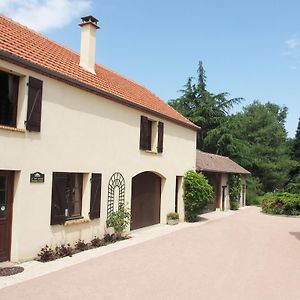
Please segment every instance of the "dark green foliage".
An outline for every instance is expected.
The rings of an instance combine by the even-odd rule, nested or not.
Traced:
[[[200,60],[197,72],[198,72],[197,82],[193,84],[193,77],[189,78],[183,90],[180,91],[184,94],[180,97],[169,101],[169,105],[170,105],[190,120],[195,124],[201,127],[201,129],[198,133],[197,138],[197,148],[204,151],[207,151],[204,141],[209,131],[215,128],[224,122],[234,104],[241,102],[242,98],[238,98],[228,99],[228,93],[224,92],[216,95],[210,92],[206,88],[206,74],[202,63]]]
[[[262,201],[262,211],[266,213],[272,214],[293,215],[300,215],[300,194],[281,193],[277,193],[277,194],[270,195],[266,195],[266,196]]]
[[[291,193],[299,193],[300,195],[300,118],[298,124],[298,125],[295,137],[291,142],[291,157],[293,161],[293,165],[290,171],[290,178],[285,189],[287,191]]]
[[[233,210],[238,210],[241,191],[241,180],[240,175],[236,174],[231,174],[230,173],[228,182],[229,184],[229,188],[230,204],[230,208]]]
[[[263,195],[264,193],[262,190],[262,185],[258,177],[250,176],[247,178],[246,184],[247,188],[246,197],[246,204],[249,205],[256,205],[260,204],[258,197],[259,196]]]
[[[193,222],[197,221],[197,216],[202,212],[206,205],[212,201],[214,196],[212,186],[208,182],[208,181],[202,173],[198,173],[194,171],[190,170],[185,174],[184,179],[184,194],[185,216],[185,220],[189,222]]]
[[[270,103],[262,104],[255,100],[253,103],[243,108],[242,112],[230,117],[220,126],[210,131],[205,140],[206,146],[212,152],[223,155],[228,156],[251,172],[253,176],[259,178],[262,184],[262,189],[266,191],[282,190],[289,178],[289,172],[293,164],[289,155],[289,146],[286,131],[284,127],[284,123],[287,111],[287,107],[279,107],[278,105]]]
[[[298,126],[296,132],[295,138],[293,143],[292,154],[292,158],[297,161],[300,162],[300,119],[299,117]]]

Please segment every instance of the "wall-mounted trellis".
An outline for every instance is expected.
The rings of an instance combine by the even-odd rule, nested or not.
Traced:
[[[107,216],[108,216],[114,211],[115,201],[115,196],[116,188],[118,191],[118,208],[124,206],[125,202],[125,181],[123,176],[119,172],[115,172],[111,177],[108,184],[108,197],[107,212]]]

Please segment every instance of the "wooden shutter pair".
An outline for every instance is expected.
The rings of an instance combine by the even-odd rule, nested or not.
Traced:
[[[43,83],[41,80],[31,77],[29,77],[28,90],[28,105],[27,112],[26,129],[29,131],[40,132],[41,128],[41,121],[42,101],[42,97]]]
[[[66,220],[65,211],[67,208],[67,199],[68,195],[67,190],[68,179],[69,173],[58,172],[53,174],[52,197],[51,216],[51,220],[50,224],[53,225],[59,224],[63,224]],[[91,179],[91,184],[90,207],[90,211],[89,213],[90,219],[100,218],[101,195],[101,191],[102,175],[93,173]]]
[[[140,150],[151,150],[151,131],[149,127],[149,121],[147,117],[143,116],[141,116],[140,129]],[[158,122],[158,137],[157,150],[158,154],[163,152],[163,145],[164,127],[164,123],[162,122]]]

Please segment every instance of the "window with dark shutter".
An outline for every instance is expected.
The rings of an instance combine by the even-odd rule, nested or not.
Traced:
[[[101,191],[102,175],[100,174],[93,173],[91,179],[91,186],[90,205],[90,211],[89,213],[90,219],[100,218],[101,197]]]
[[[149,146],[149,141],[148,136],[149,138],[148,127],[149,123],[148,122],[148,118],[144,116],[141,116],[140,129],[140,149],[143,150],[148,150]]]
[[[55,172],[53,175],[52,194],[51,217],[51,225],[59,224],[63,224],[66,220],[73,219],[81,218],[82,200],[83,173],[78,173]]]
[[[68,177],[68,173],[63,173],[59,172],[61,173],[53,173],[52,194],[51,218],[51,225],[59,224],[63,224],[65,220],[65,211],[67,203],[67,195],[66,190],[67,192]]]
[[[26,129],[30,131],[39,132],[40,132],[41,126],[41,122],[42,100],[42,95],[43,83],[42,81],[32,77],[29,77],[28,90],[28,105],[27,112]]]
[[[158,122],[158,138],[157,151],[158,153],[162,153],[163,151],[163,144],[164,128],[164,123],[162,122]]]

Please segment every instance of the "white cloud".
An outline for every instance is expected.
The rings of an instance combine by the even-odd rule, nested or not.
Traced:
[[[62,27],[70,23],[73,18],[78,18],[91,9],[91,0],[0,0],[0,12],[22,24],[37,31],[43,32]]]
[[[292,38],[291,38],[285,41],[285,44],[288,49],[293,49],[297,48],[300,44],[300,42],[299,38],[295,37],[294,37]]]

